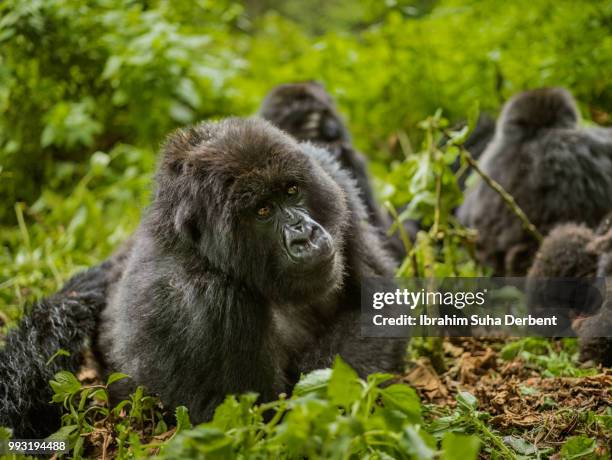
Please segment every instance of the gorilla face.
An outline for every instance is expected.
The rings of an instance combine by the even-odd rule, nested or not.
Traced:
[[[332,238],[329,234],[321,225],[311,218],[300,195],[300,187],[294,183],[290,183],[285,186],[284,192],[271,197],[260,205],[257,211],[257,217],[260,223],[258,229],[263,239],[272,236],[275,241],[282,241],[280,257],[281,266],[290,271],[295,270],[302,272],[318,268],[322,265],[326,265],[334,256],[334,250]]]
[[[281,85],[273,89],[266,97],[260,110],[260,116],[268,120],[281,129],[295,136],[298,140],[307,141],[328,145],[348,140],[348,135],[335,108],[334,103],[321,84],[314,82],[297,83]],[[341,152],[330,148],[330,152],[339,157]]]
[[[248,241],[244,248],[245,257],[250,257],[257,262],[252,268],[252,279],[256,279],[266,266],[267,273],[266,280],[277,279],[279,285],[271,286],[264,284],[260,286],[260,291],[267,292],[278,301],[289,300],[301,300],[305,297],[316,296],[330,288],[338,286],[341,272],[340,267],[341,238],[339,234],[334,238],[330,232],[335,233],[333,223],[327,227],[326,210],[317,210],[308,203],[312,201],[307,182],[300,183],[296,180],[290,180],[277,187],[271,187],[274,191],[266,194],[257,201],[257,205],[250,210],[251,216],[242,219],[242,227],[249,231]],[[276,293],[280,289],[280,295]]]
[[[167,221],[175,223],[169,231],[174,234],[174,240],[197,259],[193,264],[202,264],[248,285],[277,302],[307,301],[339,289],[342,283],[344,232],[348,224],[346,197],[338,185],[294,140],[263,120],[228,120],[215,124],[214,130],[202,125],[174,136],[167,145],[164,161],[166,173],[158,173],[159,191],[153,206],[165,208],[159,211],[169,214]],[[167,206],[172,196],[180,199],[178,206]]]

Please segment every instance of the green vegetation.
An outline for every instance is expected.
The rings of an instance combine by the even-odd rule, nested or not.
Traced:
[[[253,114],[265,94],[274,84],[307,79],[322,80],[337,100],[359,148],[369,157],[379,197],[393,210],[411,204],[398,218],[419,217],[432,229],[420,234],[399,275],[474,276],[488,272],[470,257],[473,235],[454,221],[450,211],[463,199],[450,165],[459,157],[466,159],[460,147],[468,131],[451,128],[464,119],[471,126],[479,109],[495,115],[506,98],[522,89],[554,85],[566,86],[577,97],[585,122],[609,123],[612,104],[612,1],[529,0],[480,2],[467,0],[316,1],[312,2],[263,0],[245,2],[198,0],[5,0],[0,3],[0,199],[0,331],[13,327],[27,304],[57,289],[70,275],[107,257],[134,229],[148,197],[159,144],[172,128],[207,118]],[[388,378],[380,375],[361,381],[339,360],[332,370],[305,375],[293,396],[259,406],[254,395],[228,396],[211,423],[191,428],[186,411],[179,409],[169,427],[156,400],[139,391],[115,407],[109,405],[106,390],[120,374],[101,385],[85,386],[69,373],[59,373],[53,383],[56,402],[66,407],[61,434],[71,440],[72,456],[92,455],[91,445],[105,445],[91,433],[108,433],[111,452],[122,458],[138,458],[158,452],[169,458],[265,458],[283,455],[289,458],[475,458],[479,449],[488,458],[546,458],[555,453],[564,459],[610,458],[601,441],[610,438],[612,413],[587,412],[578,423],[582,431],[551,448],[536,447],[516,428],[499,433],[472,394],[459,392],[452,408],[425,404],[406,384],[379,385]],[[583,377],[598,371],[576,367],[574,340],[560,345],[540,338],[507,343],[499,356],[548,377]]]

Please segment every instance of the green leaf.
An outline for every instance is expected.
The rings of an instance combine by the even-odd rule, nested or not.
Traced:
[[[170,107],[170,112],[169,114],[171,118],[177,122],[186,124],[192,122],[194,118],[194,114],[192,110],[187,106],[177,101],[175,101]]]
[[[55,380],[51,380],[50,384],[54,392],[53,401],[56,402],[62,402],[66,397],[74,394],[79,391],[82,387],[81,383],[78,380],[73,374],[67,371],[61,371],[56,373],[54,377]]]
[[[359,378],[356,372],[338,356],[336,357],[328,387],[328,395],[332,403],[346,408],[350,407],[353,403],[359,400],[361,396],[362,388],[359,382]]]
[[[232,438],[228,436],[222,431],[216,428],[205,425],[201,425],[194,429],[182,432],[174,438],[166,447],[161,457],[171,459],[186,458],[229,459],[236,458],[231,449]]]
[[[450,138],[448,142],[449,144],[454,145],[462,145],[467,139],[470,132],[470,130],[468,126],[464,126],[464,127],[457,131],[452,131],[450,134]]]
[[[176,408],[175,412],[176,422],[177,420],[176,429],[177,433],[184,430],[192,428],[192,425],[189,416],[188,409],[184,406],[180,406]]]
[[[64,441],[68,439],[72,433],[78,430],[78,425],[67,425],[69,426],[64,426],[52,434],[45,439],[49,441],[56,440],[60,440]]]
[[[106,383],[107,387],[116,382],[126,378],[129,378],[129,375],[122,373],[112,373],[108,378]]]
[[[599,426],[600,426],[602,430],[608,430],[612,431],[612,415],[595,415],[594,418]]]
[[[561,457],[565,460],[570,460],[583,458],[595,452],[596,446],[596,441],[593,439],[583,435],[570,437],[564,444],[560,451]]]
[[[408,416],[410,421],[414,423],[420,423],[421,419],[421,406],[419,397],[414,389],[405,384],[394,384],[381,390],[381,394],[383,403],[388,408],[397,410]]]
[[[156,425],[154,431],[154,433],[155,435],[159,435],[168,431],[168,429],[167,425],[163,419],[160,419]]]
[[[257,399],[258,395],[254,392],[241,395],[237,398],[233,395],[229,395],[225,398],[224,402],[217,407],[214,414],[213,419],[210,425],[225,431],[233,428],[242,427],[249,424],[251,420],[251,410]]]
[[[301,396],[308,393],[319,392],[326,390],[332,375],[332,369],[319,369],[302,376],[299,381],[295,386],[292,393],[295,396]]]
[[[476,410],[478,405],[478,401],[476,397],[474,397],[470,392],[462,391],[456,396],[456,400],[458,404],[458,407],[465,411],[472,412]]]
[[[477,459],[481,443],[477,436],[470,435],[464,435],[451,432],[447,432],[442,441],[442,452],[441,460],[473,460]]]
[[[3,440],[7,440],[11,439],[12,435],[12,431],[11,429],[6,427],[0,426],[0,441]]]
[[[92,175],[93,174],[97,176],[102,176],[104,172],[110,163],[111,159],[109,155],[101,151],[97,151],[91,156],[90,161]]]
[[[514,451],[522,455],[531,455],[537,453],[537,448],[533,444],[515,436],[506,436],[503,440],[505,444],[509,445]]]
[[[432,441],[427,433],[421,431],[419,426],[407,425],[404,430],[399,444],[406,452],[414,458],[421,460],[425,460],[434,458],[436,454],[435,449],[430,445]]]
[[[50,357],[46,363],[47,366],[51,364],[57,357],[62,356],[70,356],[70,352],[67,351],[63,349],[59,349]]]
[[[367,376],[367,381],[369,386],[379,386],[383,383],[388,381],[394,379],[396,376],[392,374],[382,373],[374,373]]]
[[[104,388],[99,388],[96,390],[92,391],[90,395],[92,399],[97,399],[101,401],[108,402],[108,394]]]
[[[529,337],[514,341],[507,344],[501,349],[500,356],[505,360],[513,360],[521,351],[528,351],[535,354],[543,354],[549,352],[549,345],[547,340],[545,339],[533,337]]]
[[[526,396],[530,396],[537,395],[540,391],[536,388],[523,385],[519,385],[519,391],[521,395]]]
[[[201,99],[199,94],[192,80],[188,78],[182,78],[179,83],[176,89],[177,94],[182,100],[184,102],[188,104],[193,108],[198,109],[201,105]]]

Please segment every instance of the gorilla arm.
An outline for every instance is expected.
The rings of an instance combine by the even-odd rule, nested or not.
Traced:
[[[106,351],[109,368],[121,370],[134,378],[112,395],[113,399],[122,399],[138,384],[145,384],[149,390],[160,395],[165,406],[172,408],[182,404],[189,407],[192,420],[199,421],[210,419],[216,407],[227,394],[254,391],[259,392],[261,400],[268,400],[280,392],[286,390],[280,367],[278,352],[272,350],[267,336],[271,326],[271,315],[266,301],[253,291],[213,268],[205,272],[189,273],[190,260],[176,260],[172,255],[160,255],[152,247],[148,227],[144,224],[138,231],[137,244],[127,267],[122,284],[102,316],[101,348]],[[129,309],[121,308],[129,304]]]

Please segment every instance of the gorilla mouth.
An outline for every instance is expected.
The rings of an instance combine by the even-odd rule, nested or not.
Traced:
[[[304,237],[290,237],[284,239],[285,250],[289,259],[295,266],[299,266],[302,271],[310,271],[324,268],[325,265],[333,265],[333,261],[336,253],[331,237],[322,227],[316,226]]]
[[[299,267],[301,271],[313,271],[325,268],[327,265],[332,266],[335,258],[336,252],[333,247],[323,248],[310,244],[308,248],[300,250],[302,254],[298,255],[294,255],[290,249],[286,248],[289,259],[293,266],[297,268]]]

